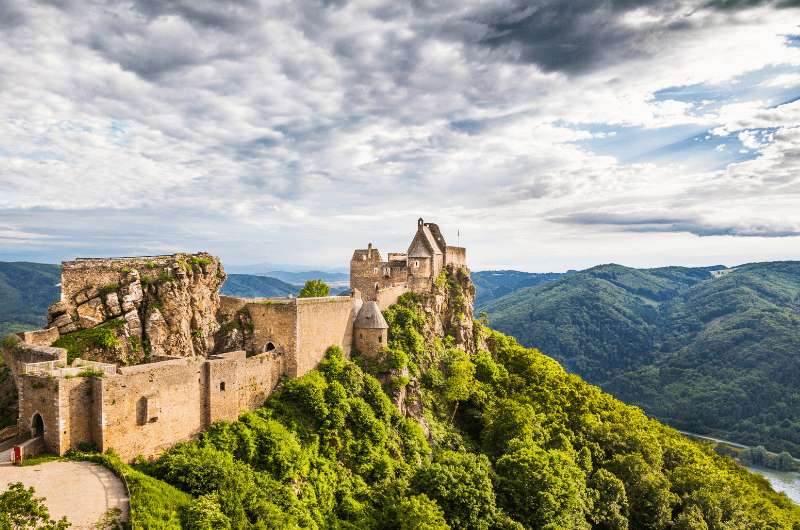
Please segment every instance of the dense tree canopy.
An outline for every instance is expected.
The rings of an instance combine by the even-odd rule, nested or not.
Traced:
[[[493,326],[518,338],[523,344],[541,349],[590,382],[599,385],[626,402],[642,406],[649,413],[681,429],[730,439],[748,445],[764,445],[773,452],[787,451],[800,458],[800,355],[800,312],[800,261],[748,264],[715,278],[708,268],[671,267],[642,270],[609,264],[562,276],[556,280],[520,290],[486,305]]]

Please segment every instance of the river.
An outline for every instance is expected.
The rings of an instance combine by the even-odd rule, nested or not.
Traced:
[[[798,504],[800,504],[800,473],[796,472],[784,472],[760,467],[750,466],[745,466],[751,471],[765,477],[776,491],[786,493],[788,497]],[[691,438],[699,438],[740,448],[746,448],[747,446],[726,440],[700,435],[685,431],[678,431]]]
[[[768,479],[774,489],[779,492],[785,492],[789,498],[793,500],[795,503],[800,504],[800,473],[796,472],[784,472],[757,467],[748,466],[748,470],[761,475]]]

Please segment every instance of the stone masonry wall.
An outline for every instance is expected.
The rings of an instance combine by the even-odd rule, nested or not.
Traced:
[[[178,442],[190,439],[206,427],[207,410],[205,397],[206,391],[205,358],[187,358],[122,368],[118,375],[102,378],[102,390],[103,430],[101,450],[112,448],[126,461],[138,455],[153,456]]]
[[[207,363],[209,417],[207,422],[212,423],[219,420],[229,420],[237,418],[242,411],[255,409],[261,406],[278,383],[285,370],[285,355],[276,350],[245,358],[245,351],[233,352],[212,358]]]
[[[92,414],[95,392],[95,386],[99,390],[99,379],[92,377],[76,377],[71,379],[63,378],[58,379],[59,390],[58,395],[58,419],[59,439],[58,454],[62,454],[71,449],[77,449],[82,443],[98,445],[94,438],[95,431],[93,423],[100,420]]]
[[[353,323],[355,319],[355,301],[352,297],[338,296],[321,298],[302,298],[296,299],[297,308],[298,334],[297,361],[293,371],[291,367],[288,373],[289,377],[300,377],[314,369],[324,356],[325,349],[334,344],[341,347],[346,357],[349,357],[352,345]]]
[[[403,294],[409,291],[409,288],[407,284],[399,284],[379,289],[377,293],[376,300],[382,312],[391,305],[397,302],[397,299]]]
[[[60,446],[59,411],[59,380],[47,377],[26,375],[18,378],[19,406],[19,418],[18,427],[21,433],[29,433],[33,435],[32,428],[34,415],[38,413],[42,417],[44,425],[44,437],[46,448],[57,451]]]
[[[297,308],[294,300],[285,299],[281,300],[267,300],[247,303],[246,309],[252,328],[252,337],[251,341],[252,353],[263,353],[270,343],[278,350],[286,353],[289,357],[288,363],[293,364],[295,353],[297,349],[298,333]]]
[[[445,265],[451,265],[457,268],[460,267],[466,266],[466,249],[463,247],[447,246],[445,256]]]

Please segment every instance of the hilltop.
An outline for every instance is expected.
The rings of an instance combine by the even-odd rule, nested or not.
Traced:
[[[577,374],[682,429],[728,438],[749,445],[763,444],[775,451],[785,450],[800,455],[800,363],[800,262],[774,262],[743,265],[731,270],[724,267],[635,269],[616,265],[604,265],[564,276],[551,282],[519,290],[484,306],[494,327],[516,337],[520,342],[547,352]]]

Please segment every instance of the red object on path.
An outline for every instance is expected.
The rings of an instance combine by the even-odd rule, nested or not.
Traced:
[[[22,454],[21,447],[17,445],[13,447],[13,451],[14,461],[16,463],[21,463],[22,459]]]

